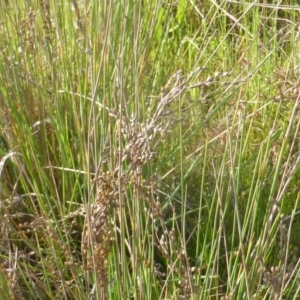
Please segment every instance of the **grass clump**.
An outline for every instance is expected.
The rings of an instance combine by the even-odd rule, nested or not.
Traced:
[[[2,7],[0,29],[1,43],[0,129],[0,279],[2,296],[8,299],[298,299],[299,259],[298,239],[299,121],[298,47],[299,41],[298,11],[296,6],[283,1],[279,4],[243,3],[232,1],[197,3],[186,1],[139,1],[100,3],[89,1],[54,2],[50,1],[20,1],[16,4],[0,1]]]

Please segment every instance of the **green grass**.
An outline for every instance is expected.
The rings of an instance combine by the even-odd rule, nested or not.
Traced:
[[[0,48],[0,201],[0,291],[3,299],[269,299],[299,299],[299,294],[299,150],[299,32],[297,3],[264,4],[235,1],[204,1],[201,5],[196,1],[90,1],[20,1],[16,4],[0,0],[0,36],[2,42]]]

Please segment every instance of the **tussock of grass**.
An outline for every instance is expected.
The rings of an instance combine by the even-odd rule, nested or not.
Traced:
[[[105,2],[73,0],[69,2],[39,1],[0,2],[1,71],[0,102],[1,111],[0,128],[0,292],[5,299],[299,299],[299,208],[299,82],[299,27],[297,22],[299,11],[295,5],[283,1],[279,4],[245,3],[234,1],[208,1],[201,4],[188,1],[153,1]]]

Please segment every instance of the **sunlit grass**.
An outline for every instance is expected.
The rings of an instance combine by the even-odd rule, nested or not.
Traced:
[[[73,1],[69,2],[41,1],[18,1],[18,5],[1,0],[0,20],[1,53],[0,88],[0,175],[1,215],[0,228],[1,294],[6,299],[282,299],[297,299],[300,293],[298,288],[299,266],[298,231],[299,172],[298,63],[299,29],[296,21],[300,12],[293,6],[283,3],[277,6],[229,1],[211,1],[200,5],[187,1],[135,1],[121,2]]]

